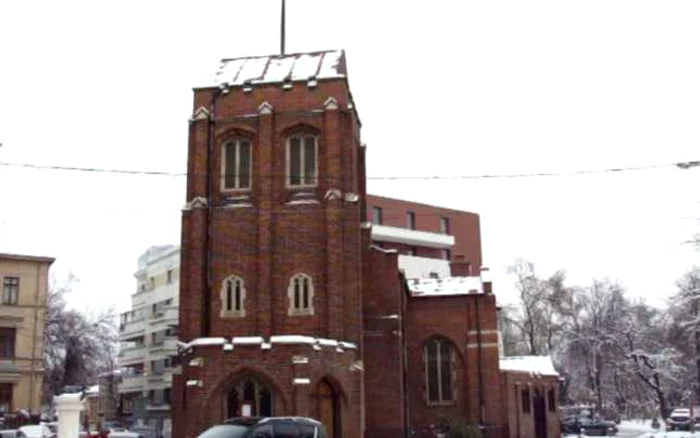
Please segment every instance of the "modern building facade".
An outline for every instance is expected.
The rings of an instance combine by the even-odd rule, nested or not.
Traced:
[[[173,429],[175,438],[193,438],[210,426],[234,416],[298,415],[319,418],[332,438],[416,436],[446,418],[481,425],[488,436],[508,436],[500,361],[496,301],[481,260],[479,220],[475,214],[366,195],[365,148],[360,139],[360,120],[349,88],[345,55],[342,51],[308,53],[223,60],[215,82],[195,91],[189,135],[187,192],[182,224],[178,367],[173,378]]]
[[[128,424],[150,429],[158,436],[169,436],[171,428],[171,394],[173,357],[177,355],[177,346],[180,252],[178,247],[171,245],[150,247],[138,260],[138,270],[134,275],[136,279],[136,291],[132,296],[132,305],[130,310],[121,315],[119,364],[121,376],[119,391],[121,395],[121,415]]]
[[[0,281],[2,281],[2,293],[0,307],[0,413],[7,413],[22,410],[37,415],[41,413],[43,378],[43,340],[45,321],[49,270],[55,259],[47,257],[40,257],[10,254],[0,254]]]

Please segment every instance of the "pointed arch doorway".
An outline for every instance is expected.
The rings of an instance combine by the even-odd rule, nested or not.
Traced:
[[[314,396],[316,404],[317,415],[317,419],[322,422],[326,431],[327,438],[341,438],[341,431],[340,400],[337,392],[327,379],[322,379],[317,384],[314,392]]]

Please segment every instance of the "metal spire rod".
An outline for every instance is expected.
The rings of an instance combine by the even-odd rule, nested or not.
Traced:
[[[285,0],[282,0],[281,11],[281,42],[280,40],[281,47],[280,52],[281,50],[281,55],[285,55],[285,34],[286,16],[285,18],[286,12],[286,4]]]

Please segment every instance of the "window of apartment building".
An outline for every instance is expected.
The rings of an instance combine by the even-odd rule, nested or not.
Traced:
[[[407,212],[407,227],[412,230],[416,230],[416,222],[415,213],[411,211]]]
[[[448,249],[443,249],[441,252],[441,258],[444,260],[451,260],[451,251]]]
[[[167,404],[170,404],[171,400],[171,389],[169,388],[165,388],[163,392],[163,402]]]
[[[155,287],[155,277],[150,277],[149,280],[149,287],[150,289],[154,289]]]
[[[308,134],[306,135],[296,135],[289,138],[287,142],[287,183],[289,187],[312,187],[317,185],[317,136]]]
[[[445,217],[440,218],[440,232],[444,234],[449,234],[450,232],[450,227],[449,218]]]
[[[289,309],[289,315],[309,314],[313,314],[313,298],[314,292],[313,283],[311,277],[305,274],[300,273],[292,277],[288,288],[288,296],[290,304]]]
[[[246,139],[238,139],[227,142],[223,147],[222,172],[222,190],[244,190],[250,188],[252,168],[251,149],[251,142]]]
[[[169,270],[167,270],[167,284],[171,284],[173,281],[173,270],[171,269]]]
[[[451,342],[444,338],[438,337],[434,337],[425,344],[424,351],[425,370],[427,399],[429,403],[452,403],[455,399],[455,387],[454,383],[455,375],[454,365],[455,357],[454,348]]]
[[[3,289],[2,304],[16,305],[18,303],[19,285],[19,277],[5,277],[3,281]]]
[[[242,278],[235,276],[231,276],[224,280],[221,291],[222,308],[221,313],[222,316],[244,316],[244,307],[245,291],[244,282]]]
[[[521,392],[521,398],[522,410],[524,414],[529,414],[530,412],[530,397],[529,390],[524,388]]]
[[[0,327],[0,357],[6,358],[10,358],[14,357],[15,353],[15,347],[16,329],[7,327]]]
[[[13,385],[12,383],[0,383],[0,413],[9,413],[12,409]]]
[[[382,209],[383,208],[374,206],[372,211],[373,211],[372,223],[380,225],[383,223],[383,218]]]

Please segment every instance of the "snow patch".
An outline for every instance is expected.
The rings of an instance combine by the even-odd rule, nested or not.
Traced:
[[[281,335],[277,336],[272,336],[269,341],[273,344],[309,344],[311,345],[316,343],[315,339],[309,336],[295,335]]]
[[[218,337],[216,338],[198,338],[188,343],[183,344],[183,343],[179,344],[185,349],[194,347],[211,346],[218,346],[226,344],[227,342],[225,338]]]
[[[264,343],[264,341],[263,337],[254,337],[250,336],[252,337],[233,337],[231,342],[235,345],[260,345]]]
[[[455,277],[433,278],[428,278],[408,279],[407,282],[410,293],[414,296],[437,296],[464,295],[474,293],[483,293],[481,277],[475,276],[470,277]]]
[[[261,84],[280,83],[286,80],[297,81],[307,81],[312,77],[319,79],[341,78],[346,76],[344,63],[342,57],[342,50],[321,52],[257,57],[249,57],[233,59],[225,59],[220,62],[218,70],[214,78],[214,84],[207,84],[218,86],[226,82],[229,86],[240,86],[246,84]]]
[[[500,359],[499,365],[500,371],[513,372],[520,372],[537,374],[543,376],[559,376],[554,367],[551,357],[547,356],[514,356],[512,357],[505,357]]]

